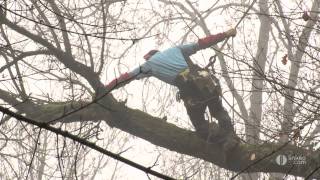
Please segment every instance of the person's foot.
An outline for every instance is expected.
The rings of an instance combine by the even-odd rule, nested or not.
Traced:
[[[210,135],[208,139],[209,139],[209,142],[213,143],[217,143],[222,145],[223,149],[227,152],[232,150],[236,147],[237,147],[240,142],[240,140],[232,130],[228,130],[228,131],[224,129],[219,128],[218,132],[217,130],[216,130],[210,134],[208,135]]]
[[[240,139],[238,138],[234,132],[230,132],[226,134],[226,136],[225,140],[223,144],[223,149],[227,152],[234,150],[239,144],[240,143]]]

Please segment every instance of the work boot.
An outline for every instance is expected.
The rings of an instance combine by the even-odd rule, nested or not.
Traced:
[[[230,133],[227,137],[225,142],[223,144],[223,149],[227,152],[229,152],[236,148],[239,144],[240,143],[240,139],[233,133]]]
[[[227,130],[220,128],[219,129],[219,130],[214,132],[210,137],[210,138],[209,142],[213,143],[217,143],[221,145],[222,146],[224,151],[228,152],[232,150],[239,145],[240,141],[240,140],[233,131],[234,130]]]
[[[223,144],[223,149],[226,151],[224,152],[229,152],[233,150],[239,145],[240,141],[240,140],[236,135],[234,132],[230,132],[226,134],[225,140]]]

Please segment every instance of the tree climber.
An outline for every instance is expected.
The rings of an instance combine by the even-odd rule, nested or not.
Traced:
[[[208,106],[212,116],[218,120],[221,132],[234,132],[233,127],[231,123],[231,119],[225,109],[223,108],[220,96],[221,92],[220,86],[218,80],[208,72],[193,64],[189,56],[196,53],[198,51],[209,47],[229,37],[234,37],[237,33],[235,29],[230,29],[228,31],[214,35],[210,35],[204,38],[197,40],[199,42],[173,47],[161,52],[157,50],[150,50],[143,58],[147,61],[132,71],[122,74],[117,78],[113,80],[106,86],[108,90],[114,89],[124,85],[135,79],[139,79],[147,77],[153,76],[167,83],[175,86],[179,89],[181,98],[183,100],[189,116],[195,128],[198,135],[204,139],[212,141],[214,137],[210,137],[210,131],[209,122],[205,120],[204,115],[206,107]]]

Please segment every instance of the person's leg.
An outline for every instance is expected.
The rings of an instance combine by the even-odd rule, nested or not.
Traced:
[[[189,56],[196,53],[198,51],[202,49],[204,49],[210,47],[215,44],[222,41],[223,40],[227,37],[227,34],[225,33],[218,33],[218,34],[206,36],[207,37],[201,38],[197,41],[199,42],[187,44],[185,45],[178,46],[181,50],[184,56]]]
[[[223,107],[221,99],[221,88],[218,80],[213,76],[209,75],[207,76],[199,76],[199,80],[194,82],[195,86],[198,88],[201,93],[202,97],[206,102],[204,103],[208,105],[208,106],[211,116],[218,120],[219,124],[219,126],[223,129],[228,131],[232,131],[233,127],[231,123],[231,118],[230,118],[228,113]]]
[[[219,122],[219,126],[226,132],[233,132],[233,126],[231,122],[231,119],[227,111],[223,108],[222,103],[220,98],[214,97],[213,98],[213,99],[208,102],[208,105],[211,116],[215,118]]]
[[[240,141],[235,132],[233,126],[231,122],[231,119],[227,111],[223,108],[221,101],[221,100],[217,102],[210,102],[208,105],[210,113],[214,118],[218,120],[219,128],[220,126],[219,131],[216,136],[212,138],[213,143],[214,142],[221,143],[224,150],[227,152],[232,150],[239,145]]]
[[[209,134],[209,125],[207,120],[206,122],[204,115],[206,107],[206,105],[204,104],[193,104],[192,100],[188,98],[189,99],[183,99],[189,117],[192,123],[195,128],[197,134],[202,138],[206,140],[208,138]]]
[[[208,132],[209,126],[208,121],[206,121],[204,115],[206,107],[206,104],[197,104],[198,100],[199,102],[202,97],[201,94],[193,84],[193,83],[189,81],[185,81],[183,77],[179,75],[176,79],[176,84],[179,89],[180,97],[183,101],[189,117],[195,129],[197,134],[202,138],[206,140],[209,134]]]
[[[211,35],[210,35],[206,37],[202,38],[198,40],[198,44],[201,49],[204,49],[212,46],[213,45],[217,44],[217,43],[222,41],[223,40],[227,37],[227,34],[225,33],[217,33],[219,34]]]
[[[184,57],[188,57],[194,54],[201,49],[198,43],[189,43],[191,44],[187,44],[178,46],[180,49]]]

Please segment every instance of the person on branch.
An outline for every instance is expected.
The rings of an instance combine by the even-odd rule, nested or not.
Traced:
[[[197,42],[173,47],[163,51],[152,50],[142,57],[146,60],[143,64],[131,71],[123,74],[111,81],[106,87],[109,91],[127,84],[133,80],[139,79],[152,76],[157,78],[169,84],[176,86],[179,90],[186,107],[189,116],[195,128],[198,135],[204,139],[208,139],[210,135],[209,128],[209,123],[204,118],[204,113],[207,105],[209,108],[211,115],[217,119],[221,128],[227,132],[233,132],[233,128],[230,117],[226,117],[222,111],[225,111],[222,105],[221,100],[216,93],[213,95],[209,93],[209,97],[198,88],[193,88],[194,82],[186,86],[183,80],[181,80],[184,75],[189,72],[191,61],[189,57],[198,51],[210,47],[227,38],[235,36],[237,32],[235,28],[228,31],[205,37],[198,40]],[[207,101],[203,103],[196,103],[202,101]],[[191,93],[189,89],[193,89]],[[217,87],[217,84],[213,85]]]

